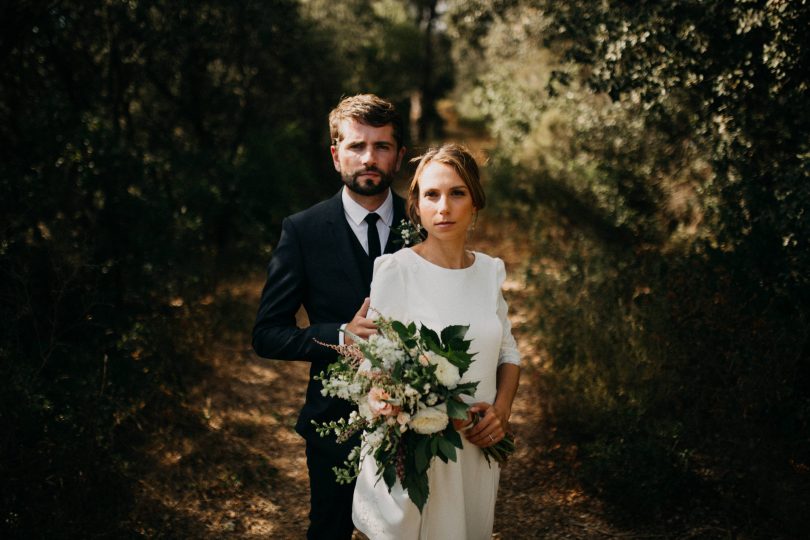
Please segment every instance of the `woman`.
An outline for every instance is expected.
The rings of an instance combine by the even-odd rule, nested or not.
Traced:
[[[504,263],[499,259],[465,249],[468,231],[474,225],[478,211],[484,208],[485,198],[475,160],[463,147],[452,143],[429,151],[421,157],[409,190],[407,205],[409,218],[423,227],[428,236],[419,245],[377,258],[371,290],[371,306],[383,316],[405,322],[414,321],[438,331],[451,324],[469,325],[467,339],[472,339],[470,352],[475,353],[474,360],[461,381],[480,381],[470,411],[482,418],[477,424],[460,422],[456,426],[463,434],[463,449],[457,453],[457,461],[445,463],[435,458],[429,468],[429,498],[421,514],[397,482],[389,493],[385,482],[379,481],[373,456],[365,456],[356,484],[353,502],[353,519],[356,527],[372,539],[487,539],[491,537],[500,469],[496,463],[489,464],[480,449],[498,443],[505,435],[519,378],[519,356],[507,316],[507,307],[500,290],[505,278]]]

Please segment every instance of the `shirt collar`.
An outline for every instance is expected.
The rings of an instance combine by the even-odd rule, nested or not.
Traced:
[[[356,202],[348,195],[346,186],[344,187],[341,195],[345,213],[356,225],[360,225],[370,212]],[[385,200],[374,212],[378,214],[382,222],[391,227],[393,219],[393,199],[390,188]]]

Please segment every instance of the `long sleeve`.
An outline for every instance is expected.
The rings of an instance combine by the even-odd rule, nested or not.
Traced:
[[[331,361],[335,357],[334,352],[316,343],[314,339],[328,343],[337,343],[339,326],[343,322],[313,324],[306,328],[297,328],[295,316],[302,303],[306,290],[305,272],[300,242],[293,222],[289,219],[284,219],[281,236],[268,267],[268,275],[262,294],[256,321],[253,330],[253,347],[257,354],[266,358],[289,360],[303,359],[308,360]]]
[[[370,308],[377,313],[370,314],[371,317],[382,316],[402,321],[405,314],[405,285],[401,270],[400,263],[393,255],[388,254],[378,257],[375,261],[370,296]]]
[[[508,316],[508,306],[503,296],[501,289],[506,278],[506,273],[503,261],[496,258],[497,307],[497,314],[503,328],[501,344],[498,361],[498,365],[509,363],[510,364],[520,365],[521,359],[516,342],[512,334],[512,326]]]

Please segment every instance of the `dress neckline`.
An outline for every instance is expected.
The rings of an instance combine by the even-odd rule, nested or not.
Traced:
[[[451,272],[461,272],[473,269],[478,263],[481,258],[477,252],[473,251],[470,252],[474,258],[473,262],[468,266],[464,268],[447,268],[434,263],[428,260],[417,253],[411,248],[406,248],[401,251],[410,252],[411,256],[428,266],[442,271]]]

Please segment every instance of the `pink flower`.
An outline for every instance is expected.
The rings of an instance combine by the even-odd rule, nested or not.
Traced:
[[[367,400],[371,411],[374,416],[393,416],[399,414],[400,408],[388,402],[392,397],[383,389],[378,387],[372,387],[368,394]]]

